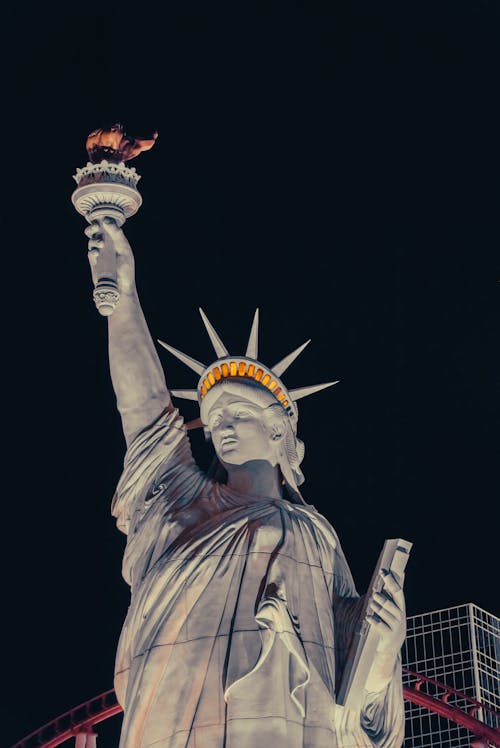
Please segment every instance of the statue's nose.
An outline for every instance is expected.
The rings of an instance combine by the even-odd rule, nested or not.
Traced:
[[[225,432],[230,432],[234,431],[234,424],[233,420],[231,416],[225,416],[222,422],[221,427],[221,431],[224,435]]]

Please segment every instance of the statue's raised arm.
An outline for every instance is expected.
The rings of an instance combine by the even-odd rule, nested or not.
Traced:
[[[132,249],[123,231],[112,218],[102,218],[85,228],[85,232],[88,237],[89,260],[92,271],[104,255],[116,255],[117,281],[120,294],[120,301],[112,315],[108,317],[110,370],[127,446],[136,434],[154,421],[170,403],[170,399],[163,370],[140,304],[135,283],[135,265]]]

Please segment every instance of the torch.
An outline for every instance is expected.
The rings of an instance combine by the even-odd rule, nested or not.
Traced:
[[[90,223],[100,218],[108,217],[114,219],[119,226],[123,225],[128,218],[137,212],[142,203],[142,198],[136,187],[140,177],[135,168],[127,166],[125,162],[135,158],[140,152],[151,149],[157,139],[157,132],[150,138],[134,138],[127,135],[121,124],[116,124],[107,129],[97,129],[87,137],[86,146],[89,161],[85,167],[78,169],[73,177],[78,185],[71,198],[75,208]],[[93,264],[92,271],[94,286],[93,298],[96,306],[101,315],[108,316],[112,314],[120,298],[117,280],[116,256],[107,257],[108,253],[100,253]]]

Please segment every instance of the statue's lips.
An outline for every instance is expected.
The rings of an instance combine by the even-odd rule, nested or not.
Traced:
[[[221,444],[221,450],[223,451],[227,451],[232,449],[237,444],[238,440],[237,438],[233,437],[227,437],[222,439]]]

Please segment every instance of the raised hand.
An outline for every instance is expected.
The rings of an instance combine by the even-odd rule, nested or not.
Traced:
[[[94,284],[101,278],[106,277],[115,278],[121,294],[130,294],[135,288],[135,264],[131,247],[122,230],[113,218],[105,217],[95,221],[85,229],[85,233],[88,238],[88,257]]]

